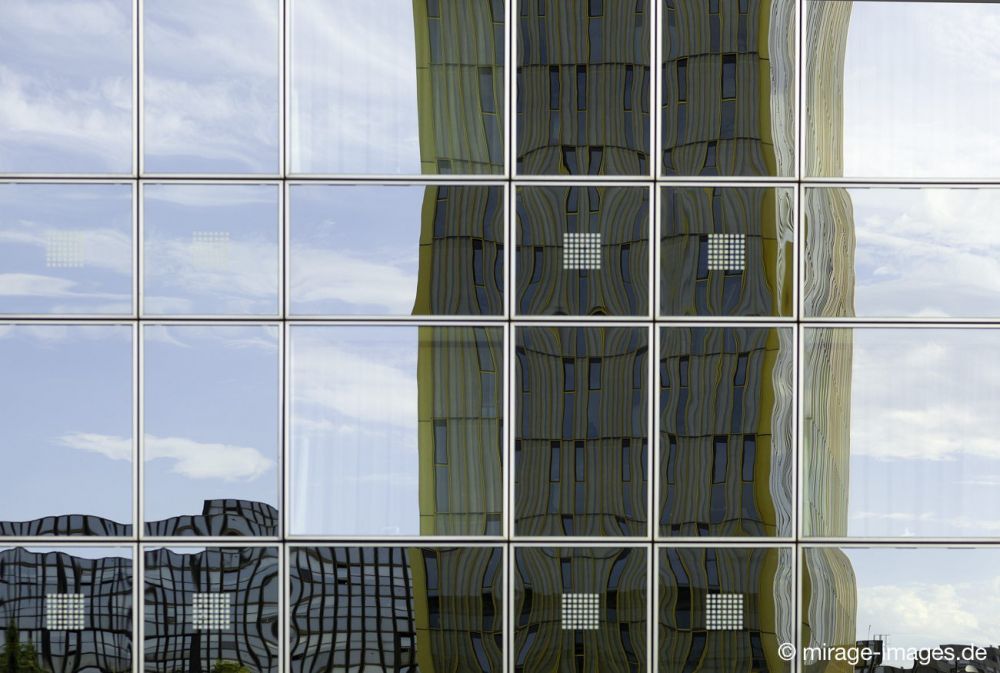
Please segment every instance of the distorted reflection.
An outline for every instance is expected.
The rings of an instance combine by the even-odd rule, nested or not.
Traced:
[[[793,484],[793,329],[681,327],[661,329],[659,372],[660,456],[660,498],[659,531],[662,536],[792,536]]]
[[[789,176],[794,174],[796,0],[662,0],[662,33],[661,169],[664,175],[705,176]]]
[[[794,260],[794,193],[793,189],[742,187],[704,187],[692,188],[666,187],[661,189],[660,278],[660,314],[668,316],[789,316],[793,314]]]
[[[291,670],[295,673],[318,671],[459,671],[471,673],[502,673],[504,621],[503,552],[499,547],[454,548],[320,547],[292,549],[290,559],[290,598]]]
[[[803,278],[804,310],[807,316],[836,317],[858,316],[939,318],[946,317],[994,317],[998,315],[997,298],[1000,288],[1000,235],[994,225],[994,215],[1000,208],[1000,192],[990,189],[809,188],[804,191],[803,223],[806,266]],[[831,285],[838,285],[850,295],[843,302],[830,302]]]
[[[518,3],[517,58],[517,171],[529,175],[642,175],[650,173],[650,46],[651,12],[649,0],[592,0],[588,1],[542,0]]]
[[[278,549],[265,547],[230,547],[151,549],[144,552],[144,673],[170,673],[177,671],[224,673],[274,673],[278,672],[280,632],[278,599],[281,594]]]
[[[805,108],[807,175],[824,177],[905,178],[989,178],[1000,174],[1000,160],[995,149],[1000,139],[994,112],[1000,105],[1000,75],[993,64],[1000,58],[1000,44],[994,38],[1000,22],[1000,6],[994,3],[958,2],[858,2],[822,0],[809,2],[805,49],[807,66]]]
[[[599,670],[603,673],[644,673],[648,666],[646,651],[647,635],[647,547],[618,548],[602,547],[565,547],[561,548],[532,547],[515,549],[514,642],[514,672],[519,673],[570,673]],[[574,601],[587,607],[573,609],[568,606]]]
[[[291,170],[295,173],[352,174],[503,174],[504,164],[505,73],[504,62],[505,2],[499,0],[383,0],[375,13],[368,3],[351,0],[299,0],[289,10],[291,42],[290,59]]]
[[[298,326],[291,327],[291,526],[294,533],[346,535],[500,535],[502,513],[503,331],[500,327]]]
[[[794,642],[794,560],[792,548],[667,548],[658,550],[659,632],[659,671],[766,671],[772,673],[791,671],[791,664],[779,655],[777,647],[779,643]]]
[[[517,329],[516,364],[515,495],[515,527],[517,535],[641,536],[647,533],[648,441],[647,416],[648,384],[648,332],[646,328],[552,327],[526,327]]]
[[[1000,455],[996,440],[1000,430],[996,407],[1000,399],[1000,381],[983,363],[1000,359],[1000,332],[990,329],[849,329],[827,328],[804,331],[804,525],[806,534],[820,536],[853,536],[986,537],[1000,532],[1000,519],[990,514],[1000,510]]]
[[[374,185],[297,185],[290,187],[290,249],[289,290],[293,315],[498,315],[504,313],[504,268],[505,206],[502,186],[444,185],[412,186]]]
[[[526,315],[605,315],[642,316],[648,313],[649,239],[649,190],[644,187],[521,186],[517,188],[517,312]]]

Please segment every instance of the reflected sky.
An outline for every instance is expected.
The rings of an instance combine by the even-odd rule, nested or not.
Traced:
[[[124,173],[132,171],[132,66],[133,48],[131,0],[4,0],[0,5],[0,171],[19,173],[55,172]]]
[[[858,593],[857,638],[864,639],[879,634],[888,634],[886,645],[899,648],[924,648],[947,644],[995,645],[1000,628],[1000,549],[883,549],[844,549],[855,571]],[[912,659],[896,659],[885,663],[900,667],[911,667]]]
[[[145,520],[153,521],[179,515],[201,513],[204,499],[233,498],[265,502],[278,508],[279,414],[279,371],[278,328],[274,326],[175,326],[147,325],[143,327],[144,349],[144,492]]]
[[[278,173],[279,53],[279,2],[275,0],[218,0],[208,3],[198,0],[146,0],[143,13],[144,57],[143,99],[144,107],[143,150],[145,154],[145,170],[152,172],[209,173]]]
[[[24,521],[50,515],[76,513],[96,515],[122,523],[131,523],[132,386],[133,370],[132,328],[128,326],[6,326],[0,326],[0,371],[4,372],[0,393],[0,450],[4,463],[5,485],[0,491],[0,510],[5,521]]]
[[[0,312],[11,314],[129,314],[132,310],[132,251],[133,223],[132,186],[125,184],[2,184],[0,191]]]
[[[1000,137],[995,116],[1000,105],[1000,43],[995,38],[1000,31],[1000,6],[990,3],[924,2],[854,2],[851,9],[844,68],[843,112],[843,175],[863,177],[995,177],[1000,171]]]
[[[290,50],[290,141],[291,171],[298,173],[326,173],[421,174],[418,131],[416,58],[414,38],[413,3],[409,0],[380,0],[377,11],[368,3],[351,0],[296,0],[289,9],[291,39]]]
[[[144,221],[144,313],[154,315],[274,315],[278,314],[279,265],[278,250],[279,224],[278,185],[236,185],[146,184],[143,193]]]
[[[408,315],[413,311],[416,294],[421,224],[421,209],[425,190],[424,186],[369,186],[295,185],[290,188],[290,250],[289,287],[291,313],[299,315],[325,315],[348,314],[375,315]]]

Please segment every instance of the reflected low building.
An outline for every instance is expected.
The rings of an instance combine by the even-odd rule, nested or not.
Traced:
[[[291,670],[295,673],[347,673],[351,671],[461,671],[465,673],[503,673],[503,551],[498,547],[457,548],[339,547],[302,547],[293,549],[290,556],[290,598]]]
[[[99,671],[103,673],[126,673],[132,671],[132,559],[125,557],[85,558],[58,551],[41,553],[15,548],[0,551],[0,628],[8,633],[0,661],[7,661],[9,642],[15,632],[20,644],[21,670],[35,672],[70,673],[76,671]]]
[[[164,520],[145,523],[146,536],[243,536],[276,537],[279,533],[279,513],[277,509],[263,502],[231,499],[204,500],[203,512],[199,515],[187,515],[174,517]]]

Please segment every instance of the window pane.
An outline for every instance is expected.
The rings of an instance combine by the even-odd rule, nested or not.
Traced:
[[[789,188],[721,187],[677,188],[668,187],[661,189],[660,312],[668,316],[789,316],[793,315],[794,257],[794,191]]]
[[[197,0],[145,0],[143,7],[143,147],[146,171],[168,173],[278,173],[279,49],[279,1],[261,0],[250,5],[240,0],[217,0],[208,4]]]
[[[295,673],[324,670],[343,671],[356,669],[359,662],[369,662],[372,669],[391,671],[432,670],[500,673],[503,669],[504,598],[503,593],[503,553],[500,547],[454,548],[326,547],[292,548],[290,557],[291,607],[291,670]]]
[[[914,2],[822,2],[808,2],[807,66],[805,108],[806,169],[807,175],[888,178],[986,178],[1000,175],[1000,159],[995,149],[1000,140],[995,111],[1000,107],[1000,72],[991,65],[1000,54],[994,28],[1000,18],[1000,6],[992,3]]]
[[[88,535],[115,536],[132,534],[133,370],[132,328],[124,325],[76,326],[54,325],[0,325],[0,370],[4,373],[0,390],[0,453],[8,479],[0,492],[0,534],[17,536],[40,535]]]
[[[144,349],[144,509],[147,535],[278,535],[279,425],[279,327],[267,325],[249,326],[145,325],[143,329]]]
[[[517,377],[515,497],[516,535],[645,536],[647,531],[648,381],[648,332],[646,328],[556,327],[517,328]],[[576,373],[591,372],[590,359],[601,358],[601,381],[576,384],[572,390],[565,380],[570,361]],[[583,473],[578,472],[577,463],[582,463]]]
[[[6,0],[0,4],[0,61],[3,65],[0,94],[0,173],[130,173],[133,165],[132,130],[132,71],[134,42],[131,0]]]
[[[243,185],[145,184],[143,188],[144,286],[143,311],[148,315],[277,315],[279,284],[279,187],[271,184]]]
[[[849,316],[980,317],[997,316],[996,290],[1000,285],[1000,240],[994,225],[995,212],[1000,211],[1000,192],[994,189],[973,189],[817,188],[804,190],[805,259],[809,261],[804,274],[804,302],[807,315],[838,317]]]
[[[585,11],[583,3],[560,0],[518,2],[517,57],[517,172],[528,175],[644,175],[649,173],[650,133],[650,34],[651,12],[648,0],[591,2]]]
[[[527,672],[575,673],[580,670],[632,671],[642,673],[647,670],[647,565],[647,547],[611,548],[552,548],[534,547],[515,549],[515,619],[514,650],[515,670]]]
[[[804,333],[804,532],[816,536],[855,536],[986,537],[1000,530],[1000,520],[990,515],[1000,510],[1000,492],[997,488],[1000,459],[995,449],[1000,423],[996,410],[1000,397],[1000,383],[988,365],[1000,359],[1000,332],[989,329],[827,329],[807,329]]]
[[[643,187],[522,186],[517,188],[517,283],[518,313],[528,315],[606,315],[640,316],[648,314],[649,276],[649,190]]]
[[[151,673],[185,670],[246,671],[253,673],[276,673],[278,669],[279,608],[278,603],[280,583],[278,549],[269,547],[188,548],[152,549],[145,550],[144,585],[145,627],[144,636],[144,672]]]
[[[993,671],[1000,663],[1000,652],[995,645],[995,634],[1000,632],[1000,617],[993,600],[1000,551],[995,548],[865,548],[805,547],[804,553],[802,610],[803,647],[814,647],[817,654],[804,653],[802,670],[809,673],[842,670],[929,671]],[[845,664],[841,649],[856,645],[882,653],[866,663]]]
[[[125,184],[19,184],[0,184],[0,274],[0,312],[11,314],[83,314],[118,315],[131,313],[133,301],[133,217],[132,186]]]
[[[15,671],[62,671],[69,673],[92,671],[130,671],[132,666],[132,584],[133,572],[132,549],[125,547],[74,547],[58,548],[9,548],[0,550],[0,566],[4,569],[0,589],[0,622],[5,628],[5,669]],[[11,668],[8,663],[14,656],[19,664]]]
[[[792,328],[768,328],[678,327],[661,329],[659,373],[660,457],[660,535],[709,537],[792,536],[793,482],[793,351],[794,333]]]
[[[662,548],[658,549],[659,605],[659,671],[703,670],[710,671],[760,671],[787,672],[792,670],[791,664],[779,655],[777,646],[782,643],[794,643],[794,553],[792,548]]]
[[[295,326],[291,327],[291,527],[293,533],[343,535],[500,535],[502,510],[502,405],[487,405],[483,375],[495,374],[495,398],[502,400],[503,333],[501,328],[388,326]],[[439,462],[434,440],[436,420],[446,422],[447,464]],[[449,494],[448,511],[439,510],[436,469],[446,469]]]
[[[290,187],[290,278],[291,312],[296,315],[497,315],[503,314],[505,205],[502,186],[443,185],[427,186],[300,185]]]
[[[795,0],[755,0],[751,2],[707,2],[703,0],[662,0],[661,122],[662,136],[661,169],[666,176],[794,176],[796,19]]]
[[[291,136],[291,168],[294,173],[357,174],[476,174],[503,173],[504,50],[504,3],[490,0],[383,0],[374,12],[369,3],[356,0],[298,0],[290,7],[291,35]]]

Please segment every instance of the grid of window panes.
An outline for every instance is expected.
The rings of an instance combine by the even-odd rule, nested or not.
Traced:
[[[197,671],[574,671],[852,671],[835,649],[871,644],[887,672],[906,669],[948,642],[937,668],[1000,673],[1000,610],[994,604],[1000,507],[999,380],[991,365],[1000,355],[1000,242],[991,218],[1000,206],[1000,135],[992,113],[1000,104],[999,3],[854,0],[152,0],[5,0],[0,5],[0,625],[4,656],[26,670]]]

